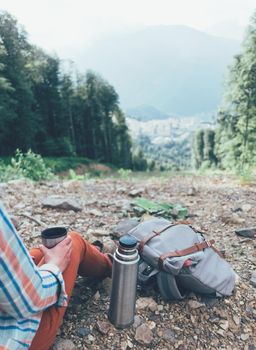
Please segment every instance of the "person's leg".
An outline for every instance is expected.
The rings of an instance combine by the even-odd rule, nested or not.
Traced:
[[[108,257],[102,253],[96,248],[83,239],[79,234],[72,232],[71,234],[73,246],[72,250],[71,261],[67,269],[64,271],[63,276],[65,283],[65,287],[69,300],[75,283],[77,273],[83,276],[93,276],[101,278],[108,276],[110,276],[112,264]],[[64,307],[59,308],[52,306],[43,312],[43,313],[39,328],[31,345],[30,350],[48,350],[53,343],[55,339],[57,331],[61,324],[66,308]],[[34,260],[38,262],[43,258],[34,248],[30,253],[32,256],[36,253],[34,256]]]
[[[43,252],[38,248],[32,248],[29,252],[35,264],[38,266],[42,265],[43,261],[44,263]]]

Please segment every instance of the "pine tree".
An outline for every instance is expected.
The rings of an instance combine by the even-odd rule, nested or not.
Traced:
[[[114,136],[114,141],[115,141],[112,145],[113,163],[123,168],[131,168],[132,164],[132,155],[131,151],[132,143],[131,138],[129,134],[127,124],[126,126],[125,116],[122,111],[118,108],[114,115],[114,129],[112,133]]]
[[[219,124],[217,139],[218,139],[218,155],[224,167],[238,167],[242,168],[246,164],[251,164],[255,163],[256,159],[255,140],[256,142],[256,11],[251,20],[243,46],[243,50],[241,54],[236,56],[233,64],[230,69],[230,74],[227,89],[222,107],[219,112],[218,122]]]
[[[6,52],[2,43],[0,41],[0,145],[8,145],[8,137],[10,136],[10,132],[9,128],[11,121],[14,116],[14,112],[15,104],[13,100],[11,95],[14,90],[10,82],[4,75],[4,70],[5,66],[3,62]],[[7,154],[8,150],[3,146],[0,154]]]
[[[27,73],[27,53],[30,48],[30,46],[27,41],[25,31],[18,26],[17,22],[11,15],[6,12],[0,12],[0,40],[4,49],[6,54],[1,59],[3,66],[2,74],[9,83],[12,88],[12,91],[9,90],[9,97],[11,102],[9,105],[8,112],[10,119],[12,122],[6,130],[6,138],[8,141],[3,148],[2,146],[0,152],[7,154],[14,151],[17,147],[22,149],[26,149],[33,146],[34,135],[33,114],[32,108],[34,101],[30,82]]]
[[[195,133],[192,144],[193,156],[193,160],[194,166],[197,170],[202,165],[204,158],[204,131],[201,129]]]
[[[203,139],[204,146],[203,153],[203,157],[205,165],[205,166],[210,168],[210,167],[218,165],[217,164],[217,158],[215,154],[215,131],[210,129],[206,129],[204,130]]]
[[[132,167],[131,142],[124,116],[119,106],[119,97],[113,86],[96,73],[90,71],[82,75],[77,74],[76,80],[73,71],[62,73],[58,57],[48,55],[42,50],[28,43],[26,33],[12,16],[5,12],[0,12],[0,155],[11,155],[18,148],[25,152],[30,148],[34,151],[43,155],[55,156],[74,155],[82,156],[100,161],[109,162],[125,168]]]
[[[218,162],[217,159],[215,152],[215,131],[211,129],[200,129],[195,133],[192,144],[192,154],[194,166],[197,170],[198,169],[203,166],[205,168],[210,168],[216,166]]]

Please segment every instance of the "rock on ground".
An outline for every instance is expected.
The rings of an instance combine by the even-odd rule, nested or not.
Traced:
[[[19,181],[0,185],[0,199],[4,202],[10,213],[15,216],[18,229],[26,245],[30,248],[40,243],[40,232],[46,226],[65,226],[77,231],[91,241],[100,240],[108,246],[112,246],[109,240],[119,233],[113,233],[113,228],[121,221],[135,217],[130,204],[134,199],[128,194],[135,189],[143,189],[143,194],[146,198],[160,202],[175,203],[179,202],[188,208],[191,224],[198,229],[205,232],[207,239],[215,239],[217,248],[225,251],[225,257],[240,277],[235,291],[230,297],[210,301],[194,294],[191,299],[178,302],[163,301],[155,287],[147,286],[138,290],[137,301],[141,304],[136,312],[135,325],[123,330],[117,330],[108,322],[109,294],[112,280],[97,281],[91,278],[84,279],[78,276],[71,300],[54,346],[59,346],[58,350],[75,349],[111,350],[116,349],[143,349],[215,350],[219,349],[232,350],[256,350],[256,288],[249,283],[255,270],[256,249],[256,241],[254,237],[244,237],[237,235],[234,231],[255,226],[256,212],[255,200],[256,196],[256,186],[242,186],[232,178],[221,175],[213,177],[175,176],[168,178],[148,178],[132,180],[104,179],[75,182],[69,181],[49,181],[38,183]],[[42,206],[42,199],[50,196],[66,199],[75,199],[82,211],[54,209]],[[124,226],[120,228],[121,234],[128,228]]]
[[[56,341],[53,347],[53,350],[76,350],[76,346],[75,345],[71,340],[65,339],[61,339],[57,341]]]

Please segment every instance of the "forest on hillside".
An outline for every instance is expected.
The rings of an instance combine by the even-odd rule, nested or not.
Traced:
[[[242,47],[242,51],[236,55],[229,68],[229,77],[226,83],[226,90],[216,118],[216,128],[200,129],[195,132],[192,143],[190,136],[181,147],[177,140],[171,140],[168,147],[154,148],[151,143],[138,141],[137,146],[130,136],[125,116],[120,107],[118,94],[112,85],[95,72],[80,73],[74,68],[65,69],[62,61],[56,56],[50,55],[29,42],[25,30],[12,15],[6,12],[0,12],[0,157],[12,156],[18,148],[23,152],[30,150],[40,155],[58,157],[65,156],[84,157],[101,162],[113,164],[119,167],[140,170],[152,169],[156,166],[162,170],[173,168],[178,169],[193,166],[197,169],[206,168],[239,169],[254,166],[256,161],[255,139],[256,135],[256,12],[252,17]],[[141,150],[144,149],[147,161]],[[163,159],[161,152],[166,155]],[[189,155],[192,154],[192,163]]]
[[[41,49],[29,43],[24,29],[20,26],[12,15],[6,12],[0,12],[0,19],[0,156],[12,156],[17,148],[26,153],[30,148],[33,152],[46,156],[78,156],[116,165],[125,168],[132,168],[140,163],[137,157],[142,157],[140,161],[145,161],[141,153],[132,155],[132,142],[129,134],[124,115],[119,105],[119,97],[113,86],[96,73],[89,71],[84,74],[78,72],[74,69],[64,70],[62,66],[62,61],[56,56],[52,56],[46,53]]]
[[[218,167],[224,169],[235,169],[242,171],[246,168],[250,168],[255,167],[256,161],[256,149],[255,145],[256,137],[256,11],[250,21],[242,46],[242,51],[235,56],[232,63],[229,68],[229,75],[226,84],[226,90],[220,107],[217,116],[217,124],[215,130],[205,129],[198,130],[195,134],[193,142],[193,157],[195,168],[201,168]]]

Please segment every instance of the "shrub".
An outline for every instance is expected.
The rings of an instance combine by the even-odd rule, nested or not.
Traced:
[[[0,164],[0,182],[4,182],[12,180],[21,179],[19,178],[24,178],[24,176],[21,170],[17,169],[16,169],[10,165],[8,165]]]
[[[125,169],[121,168],[118,170],[118,174],[120,177],[121,178],[125,180],[128,180],[130,176],[132,173],[133,172],[129,169]]]
[[[69,174],[68,178],[72,180],[87,180],[89,178],[89,174],[80,175],[76,174],[76,173],[73,169],[69,169]]]
[[[47,167],[41,155],[33,153],[30,149],[27,153],[23,153],[18,149],[16,152],[15,157],[11,159],[11,169],[7,171],[16,171],[20,176],[18,177],[23,177],[31,179],[35,181],[45,179],[52,179],[54,176],[50,168]]]

